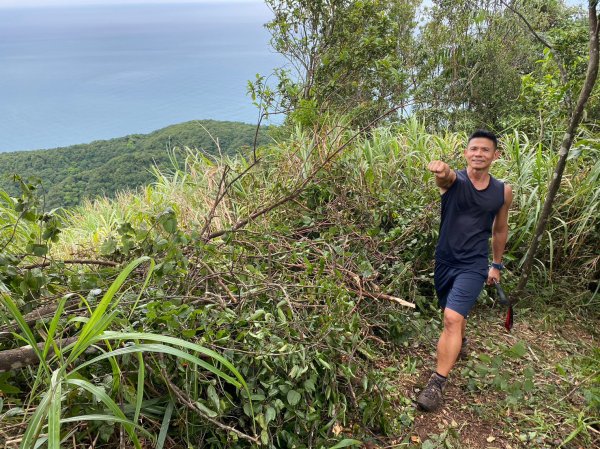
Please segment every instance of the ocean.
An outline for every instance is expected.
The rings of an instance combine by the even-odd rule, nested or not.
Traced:
[[[198,119],[226,120],[256,123],[259,113],[246,93],[248,80],[254,79],[257,72],[267,76],[274,68],[284,64],[284,60],[269,47],[269,35],[263,26],[271,17],[271,13],[261,1],[240,3],[152,4],[57,7],[0,8],[0,152],[56,147],[152,131],[171,124]]]

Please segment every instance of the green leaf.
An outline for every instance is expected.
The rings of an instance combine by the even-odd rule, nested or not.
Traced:
[[[435,443],[430,440],[425,440],[427,441],[423,442],[421,449],[437,449],[438,447]]]
[[[52,344],[54,347],[54,354],[60,354],[60,351],[54,340],[55,335],[59,320],[62,315],[63,309],[68,298],[65,294],[61,299],[55,313],[55,315],[52,320],[48,331],[43,351],[43,360],[46,360],[48,353]]]
[[[346,447],[353,446],[361,445],[362,443],[361,441],[353,439],[343,439],[335,445],[329,448],[330,449],[338,449]]]
[[[267,424],[273,420],[274,420],[276,416],[276,411],[274,407],[268,406],[265,412],[265,420]]]
[[[299,403],[301,396],[296,390],[289,390],[287,394],[287,400],[289,404],[293,406]]]
[[[203,413],[212,418],[218,417],[218,413],[211,409],[206,406],[200,402],[195,402],[195,406],[203,412]]]
[[[102,243],[99,250],[101,255],[110,255],[114,253],[116,251],[117,247],[117,243],[115,239],[111,237],[109,237]]]
[[[217,394],[216,390],[213,385],[209,385],[207,389],[207,395],[214,405],[217,411],[221,410],[220,409],[220,400]]]
[[[523,341],[519,341],[508,350],[509,355],[513,357],[514,358],[521,358],[527,353],[527,349],[525,344]]]
[[[100,355],[74,368],[72,372],[75,372],[85,367],[93,364],[105,359],[126,354],[140,353],[156,353],[169,354],[181,359],[186,360],[199,366],[209,371],[237,387],[240,388],[240,383],[219,369],[195,356],[179,349],[160,344],[132,344]]]
[[[154,266],[154,261],[147,256],[143,256],[129,263],[123,270],[112,284],[96,307],[89,320],[81,329],[79,338],[75,343],[66,364],[69,365],[87,349],[91,343],[91,339],[103,332],[110,323],[103,319],[108,306],[113,302],[114,297],[133,270],[143,263],[150,261],[150,266],[147,277],[152,273]]]
[[[22,331],[25,335],[25,339],[29,344],[32,348],[40,360],[40,361],[44,361],[42,354],[39,349],[35,338],[31,329],[25,320],[23,316],[16,305],[8,294],[1,292],[2,301],[9,310],[13,318],[17,323]],[[46,366],[43,363],[42,366]]]
[[[136,394],[136,405],[133,422],[138,423],[139,421],[139,417],[141,410],[144,395],[145,375],[145,366],[142,354],[137,352],[138,366],[138,378]]]
[[[305,390],[309,392],[314,392],[315,390],[316,377],[312,376],[309,379],[305,380],[304,385]]]
[[[130,421],[125,418],[122,418],[111,415],[95,414],[88,415],[82,415],[66,418],[61,419],[61,423],[70,423],[82,421],[92,421],[109,422],[120,423],[124,425],[134,425],[137,430],[142,433],[150,440],[151,440],[155,437],[142,427],[134,424]],[[138,447],[142,446],[135,446]]]
[[[177,221],[175,217],[171,217],[164,221],[162,225],[164,229],[167,233],[172,234],[176,232],[177,230]]]
[[[261,433],[260,438],[261,436],[261,442],[264,444],[262,445],[267,445],[269,442],[269,438],[268,433],[266,430],[262,430]]]
[[[92,342],[98,342],[106,339],[115,340],[144,340],[155,341],[167,344],[179,346],[205,355],[219,362],[224,366],[238,379],[239,383],[234,380],[229,382],[238,387],[241,385],[248,391],[248,396],[250,396],[247,385],[243,377],[231,362],[218,353],[212,350],[197,344],[193,343],[177,338],[164,335],[159,335],[150,333],[136,332],[119,332],[107,331],[100,335],[95,337]],[[219,375],[216,371],[211,371],[215,374]]]
[[[44,244],[31,244],[28,248],[30,252],[39,257],[45,256],[48,252],[48,246]]]

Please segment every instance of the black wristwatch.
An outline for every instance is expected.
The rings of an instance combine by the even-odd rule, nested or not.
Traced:
[[[498,263],[492,262],[491,265],[491,267],[497,269],[501,271],[504,269],[504,265],[502,263]]]

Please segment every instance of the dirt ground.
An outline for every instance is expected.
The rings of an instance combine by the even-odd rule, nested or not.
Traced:
[[[504,329],[500,312],[486,308],[475,313],[469,321],[470,354],[468,359],[458,361],[450,375],[445,394],[444,407],[433,413],[425,413],[416,408],[410,437],[366,447],[445,449],[545,449],[561,447],[567,449],[600,449],[600,409],[594,418],[594,411],[587,411],[584,428],[576,427],[576,418],[585,405],[583,390],[600,380],[600,365],[588,373],[576,373],[574,361],[588,359],[600,346],[598,319],[591,317],[562,320],[549,314],[537,316],[528,311],[516,315],[515,325],[510,334]],[[476,379],[479,390],[469,389],[469,380],[462,375],[464,371],[494,356],[504,358],[499,370],[509,377],[514,375],[514,383],[522,382],[522,372],[529,367],[534,373],[533,390],[526,393],[516,402],[507,403],[507,390],[497,389],[482,379]],[[411,349],[411,357],[421,361],[416,372],[399,376],[396,383],[400,394],[415,399],[427,382],[435,362],[435,340]],[[514,344],[526,349],[517,357],[509,354]],[[570,441],[563,443],[577,428],[580,432]],[[562,364],[567,373],[556,372]]]

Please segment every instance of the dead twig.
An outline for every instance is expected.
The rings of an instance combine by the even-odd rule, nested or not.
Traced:
[[[238,300],[228,287],[227,287],[223,281],[220,276],[216,275],[214,271],[204,262],[204,261],[200,260],[199,261],[207,270],[211,275],[215,275],[215,280],[216,278],[217,282],[223,289],[227,294],[233,303],[237,303],[239,301]],[[224,306],[224,302],[222,305]]]
[[[178,402],[193,411],[204,419],[225,431],[234,433],[236,435],[240,438],[258,444],[260,440],[255,436],[251,436],[244,433],[233,427],[227,425],[206,415],[203,411],[196,406],[192,399],[188,397],[186,393],[178,387],[172,382],[165,369],[161,368],[160,372],[169,389],[173,394]],[[154,369],[147,367],[151,372]]]
[[[341,152],[366,131],[370,129],[377,123],[384,118],[397,110],[398,106],[387,111],[356,132],[342,144],[341,144],[333,151],[323,159],[321,163],[312,170],[309,175],[294,188],[291,193],[283,197],[271,204],[251,214],[246,218],[238,221],[230,228],[214,232],[205,237],[206,241],[210,241],[227,233],[234,232],[238,230],[257,218],[268,213],[274,209],[298,197],[306,188],[311,181],[313,181],[317,174],[331,163]],[[316,143],[310,153],[318,146]]]
[[[411,308],[416,308],[415,304],[399,298],[389,295],[381,293],[371,293],[367,291],[363,290],[361,295],[374,299],[384,299],[390,301],[395,302],[401,305]],[[358,295],[360,293],[355,290],[349,290]]]

